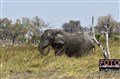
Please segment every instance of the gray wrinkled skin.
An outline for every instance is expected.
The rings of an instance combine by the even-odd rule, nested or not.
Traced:
[[[62,55],[60,54],[64,53],[68,56],[70,57],[73,56],[77,57],[85,55],[87,55],[92,48],[93,50],[94,46],[95,46],[93,41],[88,34],[84,33],[69,33],[62,31],[53,30],[49,29],[50,30],[46,30],[41,37],[41,41],[38,47],[40,52],[44,55],[44,48],[45,48],[50,45],[55,51],[56,56],[57,55]]]
[[[67,33],[63,31],[58,32],[56,35],[59,34],[63,35],[65,43],[64,46],[65,46],[63,50],[65,51],[66,55],[70,56],[69,57],[73,56],[77,57],[85,55],[91,52],[88,52],[93,49],[95,45],[94,42],[88,34],[84,33]],[[63,52],[60,52],[56,54],[62,53]]]

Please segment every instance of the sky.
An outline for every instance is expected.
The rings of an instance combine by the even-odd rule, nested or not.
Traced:
[[[45,22],[50,24],[50,26],[53,26],[57,28],[61,28],[62,24],[71,20],[75,20],[75,21],[79,20],[80,21],[82,26],[87,26],[88,28],[91,24],[91,20],[93,15],[94,17],[94,25],[98,24],[97,23],[97,18],[100,16],[106,16],[107,14],[111,14],[116,21],[120,22],[120,0],[1,0],[0,8],[0,12],[1,18],[7,17],[8,18],[13,20],[14,21],[19,18],[20,20],[23,17],[27,17],[31,19],[36,16],[38,16],[45,21]]]

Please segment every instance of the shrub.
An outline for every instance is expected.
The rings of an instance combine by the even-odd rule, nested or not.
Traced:
[[[100,41],[106,41],[106,37],[101,36],[100,39]]]
[[[95,36],[99,42],[100,39],[100,34],[98,33],[96,33]]]
[[[111,38],[115,41],[120,40],[120,36],[116,35],[115,35]]]

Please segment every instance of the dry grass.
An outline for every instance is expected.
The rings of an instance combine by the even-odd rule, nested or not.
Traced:
[[[101,52],[97,47],[94,53],[86,56],[82,57],[76,59],[75,57],[68,58],[66,55],[58,56],[54,56],[53,51],[52,51],[46,56],[42,56],[39,52],[36,47],[30,46],[16,46],[18,47],[0,48],[0,63],[1,61],[0,68],[1,71],[0,74],[1,79],[120,79],[120,72],[99,72],[99,59],[102,59],[103,57]],[[110,50],[112,58],[119,58],[120,60],[120,41],[115,41],[117,42],[110,42]]]

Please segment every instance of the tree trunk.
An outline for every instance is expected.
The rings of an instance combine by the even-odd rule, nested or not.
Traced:
[[[108,31],[106,31],[105,35],[106,33],[106,48],[108,59],[111,59],[110,55],[109,46],[108,41],[109,43]]]

